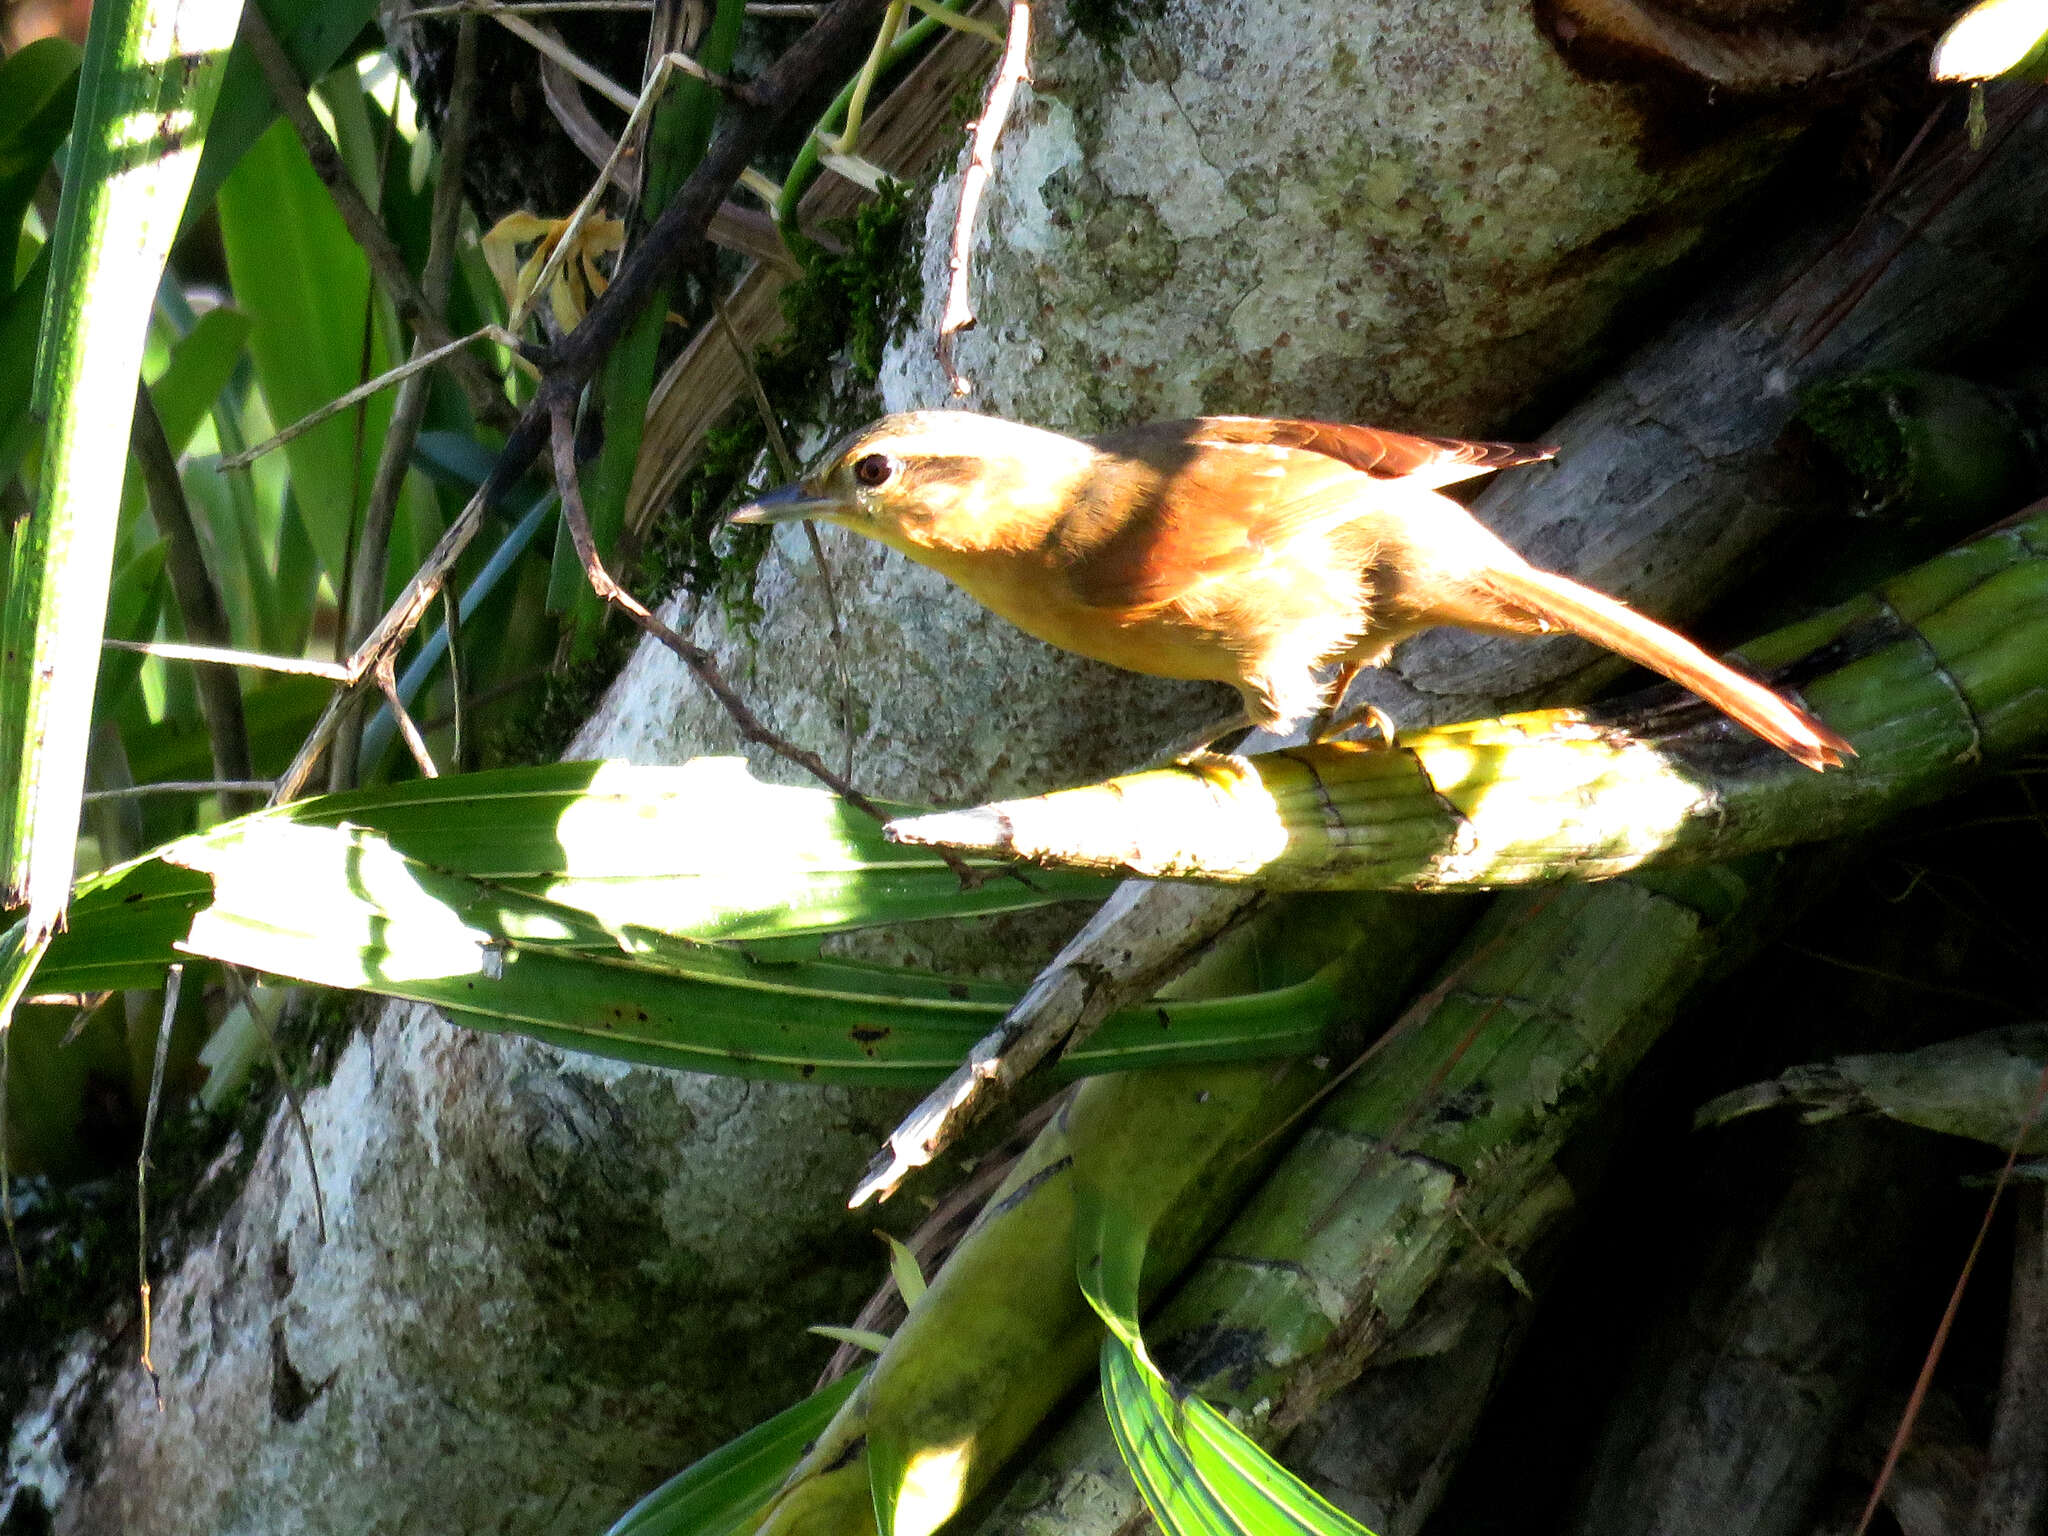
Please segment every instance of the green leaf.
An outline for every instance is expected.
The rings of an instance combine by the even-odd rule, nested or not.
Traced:
[[[43,966],[46,987],[79,991],[139,985],[182,952],[294,979],[428,1002],[474,1028],[513,1032],[613,1059],[763,1078],[925,1084],[938,1081],[1017,998],[1020,988],[883,967],[784,957],[787,937],[870,923],[1013,908],[1081,893],[1073,884],[1032,889],[998,879],[966,892],[935,858],[885,844],[877,827],[820,791],[759,785],[733,762],[712,760],[674,769],[574,763],[424,781],[297,802],[223,824],[80,883],[71,922]],[[1179,1060],[1237,1060],[1313,1049],[1339,1001],[1334,969],[1293,987],[1217,1001],[1166,1001],[1112,1016],[1070,1072],[1106,1071]],[[706,935],[777,940],[768,953],[700,942]]]
[[[1953,22],[1936,45],[1929,65],[1932,78],[1938,81],[1977,81],[2000,77],[2037,81],[2048,79],[2048,5],[2041,0],[1981,0]]]
[[[80,49],[66,39],[51,37],[35,40],[0,62],[0,250],[7,258],[0,280],[9,280],[21,225],[35,189],[72,124],[81,59]]]
[[[1139,1317],[1142,1273],[1151,1223],[1105,1192],[1129,1184],[1092,1178],[1086,1159],[1076,1156],[1076,1272],[1081,1289],[1108,1329],[1102,1345],[1101,1376],[1104,1407],[1120,1452],[1161,1529],[1170,1536],[1372,1536],[1369,1531],[1309,1489],[1206,1401],[1177,1391],[1152,1360],[1142,1338]]]
[[[250,330],[250,321],[234,309],[216,308],[200,316],[186,335],[174,342],[167,367],[150,386],[151,396],[174,454],[184,454],[201,422],[212,409],[240,359]]]
[[[872,1330],[836,1325],[816,1324],[808,1327],[805,1331],[841,1344],[849,1344],[873,1354],[879,1354],[889,1345],[888,1335]]]
[[[48,422],[36,507],[11,545],[0,671],[0,784],[4,784],[6,889],[28,901],[31,931],[61,920],[73,873],[75,832],[126,458],[118,445],[132,414],[148,316],[209,123],[239,8],[228,0],[100,0],[92,15],[51,258],[52,282],[37,353],[34,407]]]
[[[296,422],[355,387],[364,377],[364,330],[370,293],[368,266],[288,126],[279,122],[252,147],[218,194],[220,222],[236,304],[250,320],[249,349],[264,396],[277,427]],[[354,511],[366,496],[391,409],[389,391],[368,400],[357,410],[338,412],[285,445],[295,499],[323,569],[336,580],[344,569]],[[373,335],[367,362],[371,374],[389,365],[380,337]]]
[[[492,881],[510,890],[579,908],[616,933],[638,928],[701,939],[754,940],[913,920],[1029,909],[1053,900],[1104,897],[1112,886],[1098,878],[992,879],[970,893],[930,855],[888,843],[877,824],[822,790],[771,785],[755,780],[740,758],[704,758],[673,768],[616,763],[562,763],[410,782],[301,802],[293,818],[315,825],[349,823],[383,833],[408,855],[436,867]]]
[[[865,1368],[851,1372],[697,1462],[650,1493],[611,1526],[606,1536],[723,1536],[751,1526],[766,1509],[801,1456],[866,1375]]]
[[[155,639],[167,592],[163,573],[168,542],[158,539],[122,565],[116,573],[110,591],[105,631],[109,637],[137,641]],[[112,708],[139,674],[146,657],[140,652],[110,648],[102,652],[95,692],[103,712]]]
[[[915,1255],[906,1244],[891,1234],[883,1233],[882,1237],[889,1249],[891,1274],[901,1297],[907,1307],[914,1307],[929,1287]]]
[[[249,149],[278,118],[274,99],[247,43],[238,37],[231,49],[211,132],[194,183],[185,221],[187,226],[214,198]],[[334,69],[374,16],[375,0],[262,0],[260,8],[303,81],[316,81]]]

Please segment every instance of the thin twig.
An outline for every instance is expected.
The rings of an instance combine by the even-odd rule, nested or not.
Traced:
[[[574,74],[545,53],[538,60],[543,97],[559,126],[586,158],[608,176],[627,202],[636,202],[642,165],[637,157],[613,158],[618,143],[596,118],[583,97]]]
[[[100,846],[102,865],[126,862],[149,843],[140,806],[133,801],[88,805],[82,828],[89,825]],[[131,790],[136,782],[119,725],[113,718],[94,722],[88,747],[86,787],[103,791]],[[87,805],[87,795],[81,794],[82,807]]]
[[[178,471],[176,457],[146,386],[138,386],[129,442],[142,469],[149,513],[166,542],[165,564],[186,636],[196,642],[213,647],[231,647],[233,639],[226,608],[206,563],[202,544]],[[239,684],[231,672],[210,667],[199,669],[194,678],[217,780],[245,781],[252,776],[250,749]],[[231,800],[224,803],[230,814],[246,808]]]
[[[398,384],[477,341],[488,340],[510,350],[514,363],[539,376],[522,354],[523,342],[509,330],[493,323],[459,338],[454,338],[389,369],[300,418],[253,447],[217,459],[216,467],[222,471],[242,470],[343,411],[393,385]]]
[[[164,1407],[159,1376],[152,1359],[152,1312],[147,1247],[147,1181],[149,1148],[159,1110],[164,1076],[184,975],[183,963],[173,963],[168,969],[144,1120],[136,1164],[137,1236],[137,1262],[141,1331],[140,1363],[149,1377],[157,1410],[161,1413]]]
[[[273,792],[272,804],[295,799],[333,739],[351,703],[353,692],[381,656],[398,651],[443,587],[454,566],[481,525],[493,496],[500,469],[512,461],[519,435],[516,431],[491,478],[474,494],[377,627],[334,677],[343,687],[327,705]]]
[[[298,675],[311,675],[339,682],[352,681],[348,665],[314,658],[286,657],[225,647],[154,641],[134,641],[106,636],[102,641],[103,648],[135,652],[164,659],[233,666]]]
[[[417,371],[399,385],[366,507],[350,585],[346,589],[343,631],[352,647],[371,631],[381,610],[389,568],[390,532],[429,398],[428,375]],[[440,163],[432,202],[428,251],[421,280],[424,299],[439,312],[447,303],[460,233],[462,171],[470,138],[476,78],[477,21],[467,15],[458,21],[453,77],[440,142]],[[347,717],[329,759],[329,786],[336,791],[353,787],[357,777],[363,715],[358,710]],[[414,361],[430,350],[417,334],[413,342]]]
[[[465,749],[467,734],[465,716],[464,687],[465,682],[460,657],[460,603],[451,591],[444,590],[441,596],[444,615],[444,628],[448,638],[446,653],[451,702],[450,720],[452,739],[450,755],[455,772],[463,772],[467,767]]]
[[[847,659],[845,638],[831,570],[814,520],[804,519],[803,525],[825,604],[839,692],[845,752],[843,774],[850,779],[854,771],[855,745],[853,690]],[[734,327],[722,298],[714,295],[715,318],[733,351],[752,395],[772,452],[786,481],[794,481],[801,477],[801,467],[791,451],[776,414],[745,345]]]
[[[937,356],[956,398],[971,394],[973,385],[954,365],[955,336],[976,324],[969,291],[974,227],[981,198],[992,173],[994,153],[1020,85],[1027,77],[1031,21],[1030,0],[1011,0],[1007,43],[991,83],[983,112],[975,124],[969,163],[964,175],[949,257],[949,289],[937,336]]]
[[[431,779],[440,777],[439,771],[432,759],[422,734],[401,700],[396,685],[393,656],[386,654],[374,670],[375,681],[389,708],[402,738],[423,777]]]
[[[543,14],[587,12],[646,12],[652,9],[653,0],[455,0],[451,3],[418,7],[406,13],[409,20],[450,15]]]
[[[623,159],[629,155],[644,121],[665,90],[673,65],[658,70],[637,99],[631,102],[628,119],[594,181],[565,222],[553,248],[530,287],[527,294],[510,315],[507,326],[514,332],[522,330],[540,296],[544,295],[576,244],[582,227],[596,214],[605,188]]]
[[[744,92],[735,93],[722,123],[702,159],[643,238],[622,260],[608,288],[576,328],[544,352],[546,372],[539,390],[521,414],[490,473],[377,628],[347,664],[345,686],[360,686],[377,656],[401,646],[442,587],[488,510],[499,503],[546,445],[557,408],[573,401],[636,315],[667,282],[677,264],[697,251],[708,223],[757,149],[832,68],[882,5],[882,0],[835,0],[816,23]],[[280,782],[274,800],[296,797],[330,743],[349,702],[345,692],[330,701]]]
[[[1870,262],[1829,306],[1822,310],[1801,337],[1791,363],[1803,361],[1863,301],[1900,255],[1990,163],[2011,136],[2030,115],[2042,88],[2034,87],[2020,93],[1985,143],[1931,200],[1885,252]]]
[[[447,348],[452,370],[478,419],[501,428],[509,426],[517,417],[500,384],[475,358],[451,348],[454,339],[429,305],[398,250],[346,170],[333,143],[307,101],[306,85],[258,9],[249,7],[242,17],[242,35],[247,38],[280,110],[293,127],[355,242],[363,249],[373,274],[404,319],[435,348]]]
[[[309,1127],[298,1092],[292,1081],[267,1013],[260,1004],[253,986],[239,967],[227,966],[222,969],[238,996],[264,1046],[297,1131],[307,1165],[316,1214],[316,1236],[323,1246],[327,1239],[324,1211],[324,1196]]]
[[[248,794],[267,796],[275,788],[275,781],[260,779],[236,780],[183,780],[159,781],[109,789],[85,792],[81,798],[87,803],[127,800],[161,794],[186,793],[231,795]]]
[[[368,419],[368,396],[351,411],[351,442],[347,504],[349,513],[342,568],[335,587],[341,611],[341,622],[336,625],[333,638],[335,659],[340,662],[348,653],[350,596],[355,591],[360,563],[358,556],[367,509],[362,492],[363,453]],[[366,284],[361,324],[358,376],[362,384],[372,379],[377,315],[375,288]],[[387,116],[373,184],[380,188],[388,184],[388,157],[395,121],[395,113]]]
[[[24,1000],[28,1006],[70,1007],[77,1010],[77,1014],[60,1043],[64,1047],[73,1044],[80,1036],[93,1011],[104,1004],[113,994],[109,989],[91,992],[37,993]]]
[[[531,686],[548,675],[548,668],[536,667],[506,679],[475,695],[463,699],[463,711],[465,716],[502,698],[511,696]],[[420,723],[423,731],[430,733],[444,729],[453,729],[458,725],[452,710],[448,713],[424,718]]]
[[[553,58],[543,55],[539,64],[543,94],[551,113],[571,141],[629,202],[638,202],[640,174],[644,157],[632,146],[622,147],[598,121],[583,100],[574,76]],[[796,277],[804,270],[784,245],[780,230],[770,214],[727,201],[714,215],[706,235],[716,245],[772,264]],[[741,182],[772,206],[780,197],[780,187],[750,169]],[[655,72],[649,71],[650,89],[655,88]],[[654,69],[659,71],[662,55],[657,55]]]
[[[629,115],[637,111],[641,99],[579,56],[551,30],[526,21],[518,15],[501,11],[491,12],[493,20]]]
[[[827,73],[837,68],[854,38],[864,31],[884,0],[834,0],[816,23],[765,73],[731,98],[732,108],[698,166],[646,234],[621,263],[603,300],[592,308],[583,323],[549,350],[549,366],[568,384],[579,385],[588,378],[634,317],[703,237],[708,221],[768,134]],[[537,432],[544,435],[546,410],[542,408]],[[539,435],[528,452],[540,451]]]
[[[1854,1536],[1866,1536],[1901,1456],[1911,1436],[1973,1272],[1988,1237],[2004,1193],[2012,1181],[2021,1149],[2048,1100],[2048,1068],[2043,1069],[2029,1107],[2014,1137],[1988,1199],[1982,1219],[1965,1258],[1866,1503],[1854,1531]]]
[[[600,599],[620,609],[641,629],[664,644],[720,702],[744,739],[768,750],[810,773],[862,812],[882,821],[886,819],[879,807],[811,751],[793,744],[766,726],[721,674],[711,653],[684,638],[617,584],[606,570],[596,550],[583,503],[575,458],[573,414],[569,401],[556,401],[552,419],[554,466],[566,525],[590,585]]]

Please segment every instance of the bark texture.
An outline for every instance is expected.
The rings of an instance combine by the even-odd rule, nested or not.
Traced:
[[[830,1346],[801,1337],[803,1322],[847,1315],[873,1283],[873,1244],[815,1165],[857,1165],[876,1129],[845,1095],[616,1068],[454,1028],[422,1008],[392,1007],[344,1049],[330,1083],[305,1099],[328,1227],[320,1242],[305,1155],[288,1119],[273,1119],[248,1180],[219,1229],[157,1285],[155,1346],[166,1406],[159,1415],[136,1362],[133,1330],[80,1338],[59,1373],[65,1389],[46,1411],[16,1424],[10,1475],[35,1480],[61,1531],[228,1533],[410,1531],[598,1531],[695,1451],[723,1441],[803,1393]],[[723,1142],[747,1126],[746,1180],[719,1176]]]
[[[1806,1530],[1818,1489],[1894,1338],[1907,1334],[1909,1284],[1898,1235],[1925,1229],[1946,1193],[1936,1181],[1939,1167],[1909,1133],[1867,1121],[1813,1128],[1798,1138],[1781,1188],[1767,1193],[1752,1229],[1701,1235],[1701,1272],[1640,1350],[1604,1429],[1579,1514],[1567,1528],[1576,1536],[1629,1536],[1654,1530],[1680,1536],[1739,1529],[1765,1536]]]
[[[1570,371],[1588,369],[1618,307],[1703,239],[1721,212],[1759,181],[1806,120],[1799,105],[1723,119],[1679,156],[1663,156],[1653,96],[1576,76],[1518,0],[1440,7],[1355,6],[1336,11],[1313,0],[1173,0],[1109,54],[1054,21],[1000,153],[975,262],[979,328],[960,343],[958,362],[981,387],[978,407],[1073,432],[1193,414],[1319,414],[1443,432],[1479,432],[1516,413]],[[955,192],[942,186],[927,221],[926,323],[901,351],[886,390],[895,408],[943,404],[948,395],[927,343],[942,295]]]

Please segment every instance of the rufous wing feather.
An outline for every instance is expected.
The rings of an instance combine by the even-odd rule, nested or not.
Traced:
[[[1816,772],[1856,754],[1852,744],[1819,720],[1766,687],[1728,667],[1674,631],[1599,592],[1551,572],[1525,567],[1489,572],[1482,580],[1488,596],[1503,608],[1522,614],[1548,628],[1571,632],[1618,653],[1680,684]]]
[[[1206,514],[1198,518],[1180,515],[1173,506],[1159,506],[1127,519],[1112,537],[1070,565],[1066,576],[1075,594],[1092,605],[1134,616],[1188,598],[1206,587],[1246,575],[1275,560],[1295,540],[1317,529],[1338,525],[1370,509],[1357,488],[1364,483],[1349,474],[1336,483],[1325,481],[1307,494],[1275,499],[1270,484],[1225,482],[1204,490]],[[1212,473],[1218,465],[1212,458],[1201,467]]]
[[[1417,435],[1362,425],[1282,418],[1207,417],[1184,423],[1187,442],[1205,445],[1270,445],[1320,454],[1378,480],[1411,480],[1432,489],[1502,468],[1549,460],[1558,452],[1553,446]]]

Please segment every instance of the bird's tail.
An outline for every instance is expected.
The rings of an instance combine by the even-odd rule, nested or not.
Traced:
[[[1856,754],[1851,743],[1819,720],[1766,687],[1728,667],[1674,631],[1607,596],[1554,573],[1527,566],[1518,570],[1489,572],[1486,581],[1490,596],[1504,607],[1534,620],[1542,628],[1573,632],[1657,672],[1695,693],[1767,742],[1818,772]]]

